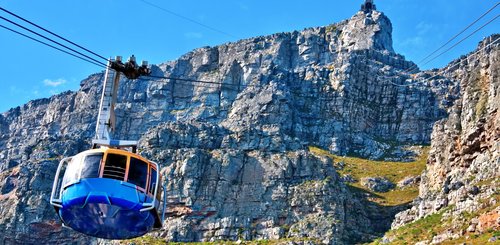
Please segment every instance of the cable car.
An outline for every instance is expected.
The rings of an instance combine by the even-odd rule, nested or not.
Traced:
[[[126,239],[141,236],[155,228],[162,228],[162,219],[159,215],[159,211],[161,199],[161,176],[158,170],[158,164],[147,160],[136,154],[124,150],[107,148],[100,148],[82,152],[72,157],[63,159],[58,166],[54,183],[51,202],[64,224],[79,232],[96,237],[110,239]]]
[[[77,231],[95,237],[109,239],[126,239],[141,236],[154,229],[162,227],[166,206],[166,192],[162,193],[162,180],[157,163],[147,160],[136,153],[137,141],[121,140],[114,140],[111,136],[116,124],[114,109],[116,104],[117,93],[121,72],[129,79],[135,79],[141,75],[148,75],[150,71],[145,61],[139,68],[136,63],[133,55],[126,64],[121,62],[119,55],[115,60],[108,61],[97,120],[95,137],[92,141],[92,149],[80,153],[74,156],[65,158],[60,161],[54,180],[50,201],[64,225]],[[164,209],[160,218],[160,212],[161,201]]]

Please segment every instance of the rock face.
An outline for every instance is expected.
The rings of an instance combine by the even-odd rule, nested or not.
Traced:
[[[435,72],[424,72],[411,76],[403,71],[415,65],[392,51],[391,22],[382,12],[373,11],[369,13],[359,12],[350,19],[330,26],[248,39],[215,47],[206,47],[195,50],[175,60],[152,67],[153,75],[185,78],[218,82],[223,84],[203,84],[163,79],[121,81],[116,111],[118,123],[114,138],[139,140],[142,154],[160,163],[166,180],[171,209],[177,213],[166,220],[164,230],[156,234],[170,241],[205,241],[223,239],[276,239],[286,237],[309,237],[324,243],[338,244],[365,241],[379,234],[360,202],[353,197],[328,160],[308,154],[307,147],[313,145],[341,155],[352,154],[374,159],[392,159],[405,155],[396,145],[429,143],[434,122],[445,117],[448,110],[454,118],[460,118],[466,105],[452,105],[462,87],[468,88],[466,78],[459,87],[457,80],[469,76],[458,71],[429,79]],[[51,184],[59,158],[73,155],[88,148],[94,131],[103,73],[98,73],[82,81],[80,90],[34,101],[0,114],[0,239],[0,243],[40,243],[95,242],[89,238],[62,228],[48,202]],[[498,160],[498,155],[474,155],[475,148],[483,149],[483,143],[467,143],[483,134],[488,140],[485,148],[498,147],[490,129],[499,126],[484,119],[481,128],[464,136],[461,150],[469,148],[468,168],[480,174],[478,180],[493,177],[478,161]],[[474,120],[493,118],[498,122],[498,114],[493,109],[498,101],[498,86],[487,76],[484,92],[469,93],[483,104]],[[432,178],[437,167],[422,178],[422,185],[437,187],[444,184],[453,190],[456,181]],[[461,67],[480,67],[491,74],[498,70],[498,61],[492,60],[489,67],[481,67],[482,63],[465,63]],[[441,121],[434,135],[447,133],[446,121]],[[460,123],[464,125],[475,125],[472,117]],[[432,159],[440,159],[437,149]]]
[[[167,166],[162,171],[168,180],[168,197],[188,207],[187,214],[180,217],[171,217],[167,219],[165,229],[158,235],[168,240],[185,242],[199,240],[276,239],[287,237],[303,237],[307,236],[328,242],[355,242],[355,236],[369,238],[370,225],[358,203],[353,198],[337,174],[330,159],[326,158],[319,159],[304,150],[268,152],[267,145],[261,146],[257,144],[251,149],[233,144],[232,139],[237,136],[224,134],[222,129],[206,123],[181,124],[177,123],[166,123],[149,130],[143,137],[141,148],[146,150],[141,154],[155,158]],[[183,143],[188,141],[192,148],[187,148]],[[170,206],[175,211],[175,204]]]
[[[421,177],[419,176],[409,176],[405,178],[397,183],[397,187],[401,188],[405,188],[409,186],[415,185],[419,183],[420,183]]]
[[[378,192],[387,192],[395,187],[395,184],[391,182],[388,179],[379,177],[365,177],[367,178],[362,178],[360,181],[361,185],[362,185],[373,191]]]
[[[449,109],[449,117],[436,123],[432,135],[432,147],[426,169],[421,177],[420,192],[419,197],[414,203],[412,208],[397,215],[392,227],[398,227],[404,224],[441,210],[445,210],[445,216],[460,217],[463,212],[474,213],[487,208],[493,208],[498,205],[498,199],[500,168],[500,43],[491,43],[498,39],[500,35],[494,35],[482,41],[477,49],[481,51],[476,55],[465,56],[451,63],[445,70],[447,75],[460,82],[460,96]],[[497,207],[492,213],[500,214]],[[454,232],[467,232],[458,229]],[[469,232],[476,229],[472,228]]]

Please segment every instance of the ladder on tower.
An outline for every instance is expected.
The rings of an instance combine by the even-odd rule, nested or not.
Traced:
[[[112,100],[114,83],[113,79],[115,78],[116,72],[112,69],[107,68],[106,72],[103,89],[101,99],[99,111],[96,128],[96,139],[101,140],[110,140],[108,129],[110,125],[111,116],[111,104]]]
[[[117,62],[121,64],[121,57],[117,56],[116,61],[110,59],[106,70],[99,110],[96,127],[95,135],[95,139],[92,140],[93,148],[97,148],[99,146],[103,146],[119,148],[125,148],[130,147],[134,153],[137,146],[137,141],[121,140],[113,140],[111,136],[111,132],[114,131],[115,125],[115,116],[114,111],[117,99],[117,93],[120,77],[120,72],[115,71],[112,67],[112,63]]]

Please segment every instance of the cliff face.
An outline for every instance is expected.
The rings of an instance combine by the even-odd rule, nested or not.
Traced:
[[[426,169],[422,175],[419,198],[415,201],[411,209],[398,214],[393,224],[394,228],[437,212],[443,213],[443,220],[448,217],[452,217],[454,226],[444,234],[439,234],[433,240],[447,239],[466,235],[479,234],[488,230],[500,228],[499,188],[500,160],[500,47],[498,43],[490,45],[493,41],[498,39],[500,35],[493,35],[480,43],[478,50],[483,50],[476,55],[465,56],[453,62],[446,69],[446,75],[460,82],[460,96],[448,110],[449,116],[435,124],[432,136],[432,146]],[[491,217],[491,222],[485,222],[487,217]]]
[[[277,239],[287,237],[310,237],[327,242],[346,242],[369,238],[371,233],[370,222],[366,217],[364,211],[349,192],[336,173],[332,163],[328,158],[318,158],[303,150],[273,152],[262,149],[242,150],[238,148],[226,147],[220,134],[214,134],[214,128],[205,124],[195,124],[182,126],[169,123],[160,125],[146,134],[143,148],[148,149],[143,154],[157,157],[168,166],[163,171],[168,180],[169,198],[173,199],[170,206],[173,215],[167,219],[164,230],[157,235],[175,241],[258,239]],[[172,132],[177,135],[204,135],[205,137],[191,139],[182,137],[174,139]],[[171,142],[189,142],[191,148],[181,148]]]
[[[433,78],[422,83],[413,82],[431,76],[434,72],[423,72],[412,78],[403,71],[415,65],[393,51],[390,20],[381,13],[374,11],[368,15],[360,12],[348,20],[330,26],[243,40],[218,46],[197,49],[171,62],[153,66],[153,75],[187,78],[219,82],[224,84],[201,84],[162,79],[121,81],[117,110],[118,130],[114,138],[139,139],[142,154],[160,163],[167,182],[172,214],[160,236],[172,241],[192,241],[222,239],[246,239],[294,237],[311,237],[327,243],[346,243],[370,239],[378,233],[368,214],[340,179],[329,159],[311,155],[306,148],[313,145],[337,154],[352,154],[374,159],[405,159],[412,153],[405,151],[405,145],[429,143],[434,122],[444,117],[459,94],[459,75]],[[100,72],[81,82],[81,90],[31,102],[0,115],[0,230],[0,242],[90,242],[89,238],[61,228],[48,202],[52,180],[59,159],[87,149],[94,130],[103,76]],[[486,105],[499,101],[488,97]],[[423,183],[430,183],[429,177]]]

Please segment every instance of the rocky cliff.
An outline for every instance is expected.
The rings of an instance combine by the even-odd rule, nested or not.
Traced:
[[[370,13],[359,12],[350,19],[333,25],[248,39],[222,45],[197,49],[175,60],[152,67],[153,75],[176,77],[219,82],[224,84],[203,84],[164,79],[122,80],[119,90],[118,127],[115,138],[140,140],[141,154],[161,163],[162,171],[165,176],[172,215],[167,219],[165,228],[157,235],[171,241],[194,241],[252,239],[275,239],[287,237],[308,237],[324,243],[350,243],[369,240],[380,234],[379,223],[339,177],[330,159],[313,155],[307,150],[309,146],[315,146],[339,155],[353,155],[373,159],[405,159],[413,154],[404,149],[406,145],[429,144],[434,123],[457,109],[455,99],[460,98],[460,88],[464,87],[462,68],[472,69],[479,64],[468,63],[449,75],[430,78],[435,72],[423,72],[411,77],[406,71],[415,65],[393,51],[390,20],[381,12],[374,11]],[[0,230],[0,243],[92,242],[93,240],[62,228],[48,202],[52,179],[59,159],[87,149],[94,130],[103,75],[99,72],[82,81],[80,90],[30,102],[0,115]],[[485,81],[486,90],[474,95],[486,106],[473,120],[493,113],[488,106],[497,100],[498,88]],[[433,171],[429,170],[424,176],[424,185],[431,182]],[[490,132],[486,120],[481,132]],[[492,74],[497,63],[485,68]],[[439,158],[437,149],[430,158]],[[450,182],[438,180],[434,185]]]
[[[497,41],[500,35],[494,35],[481,42],[477,49],[481,51],[475,55],[468,55],[456,60],[443,69],[448,77],[460,82],[460,96],[448,110],[449,116],[435,124],[432,136],[432,146],[426,169],[422,175],[419,198],[414,202],[412,208],[397,215],[392,227],[397,228],[407,223],[438,213],[442,216],[442,222],[449,225],[448,229],[430,238],[427,242],[439,243],[445,240],[477,235],[495,230],[500,230],[500,185],[499,181],[500,171],[500,45]]]

